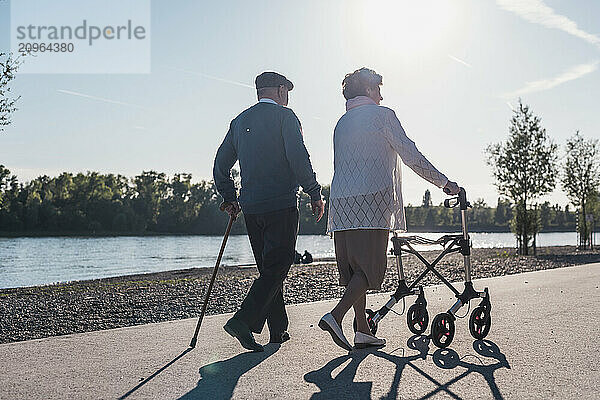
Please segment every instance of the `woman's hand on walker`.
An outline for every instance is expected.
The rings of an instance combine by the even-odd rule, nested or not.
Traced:
[[[323,200],[319,200],[317,201],[311,201],[312,213],[317,217],[316,220],[318,223],[322,217],[324,213],[324,210],[325,204]]]
[[[449,180],[445,186],[444,186],[443,190],[446,194],[450,195],[454,195],[458,194],[460,189],[457,183]]]

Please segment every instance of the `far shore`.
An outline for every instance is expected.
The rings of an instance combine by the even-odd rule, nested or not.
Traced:
[[[0,238],[51,238],[55,237],[84,238],[123,237],[152,237],[175,236],[204,236],[209,237],[222,236],[222,233],[187,233],[183,232],[175,233],[153,232],[4,232],[0,231]],[[440,233],[461,232],[461,226],[451,227],[433,227],[429,228],[423,227],[408,227],[408,233]],[[497,228],[489,229],[479,229],[476,227],[469,227],[469,231],[473,233],[511,233],[510,229]],[[538,233],[566,233],[564,232],[577,233],[574,229],[570,228],[560,229],[545,230]],[[315,235],[328,235],[324,232],[315,233],[305,232],[301,232],[298,234],[302,236]],[[232,233],[231,236],[243,236],[247,233]]]
[[[199,315],[204,297],[204,291],[210,279],[212,268],[194,268],[179,270],[21,288],[0,289],[0,343],[5,343],[46,337],[194,317]],[[472,269],[473,279],[591,263],[600,261],[600,249],[590,250],[579,250],[572,246],[538,247],[537,256],[519,256],[513,248],[472,249]],[[284,286],[284,293],[287,304],[310,302],[341,297],[344,289],[338,285],[338,273],[334,262],[327,261],[303,265],[293,265]],[[228,313],[237,309],[257,274],[256,268],[248,267],[224,267],[220,268],[208,307],[208,314]],[[463,257],[456,253],[446,257],[439,265],[439,270],[449,281],[460,282],[464,280]],[[411,282],[423,269],[423,265],[413,256],[407,255],[403,260],[407,281]],[[381,292],[394,291],[397,286],[397,271],[390,257],[385,280]],[[436,277],[429,273],[422,282],[425,286],[439,283]],[[426,258],[431,260],[438,251],[423,252]]]

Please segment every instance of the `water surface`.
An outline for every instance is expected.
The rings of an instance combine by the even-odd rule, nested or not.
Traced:
[[[123,237],[83,238],[63,237],[41,238],[0,238],[0,288],[28,286],[67,281],[99,278],[131,274],[154,272],[197,267],[213,267],[223,237],[209,236],[163,236],[145,237]],[[229,240],[221,264],[230,265],[250,264],[254,261],[247,236],[231,236]],[[335,256],[333,241],[326,235],[304,235],[298,237],[297,248],[300,254],[307,250],[316,258],[331,258]],[[474,248],[514,247],[516,242],[512,233],[470,233]],[[561,232],[559,233],[543,233],[538,236],[538,246],[569,245],[576,245],[576,232]],[[417,235],[433,239],[440,237],[444,233],[421,233]],[[416,246],[420,250],[428,248],[434,250],[441,247]]]

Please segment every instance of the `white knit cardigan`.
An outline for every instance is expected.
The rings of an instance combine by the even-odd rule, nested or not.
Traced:
[[[414,142],[408,138],[393,110],[373,104],[367,104],[350,109],[339,120],[334,131],[334,174],[330,193],[328,225],[328,232],[355,229],[388,229],[396,231],[407,231],[401,190],[401,160],[422,178],[441,188],[445,186],[448,181],[447,177],[435,168],[416,147]]]

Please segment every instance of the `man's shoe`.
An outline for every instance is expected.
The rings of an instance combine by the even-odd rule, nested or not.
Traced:
[[[327,313],[327,314],[323,316],[319,322],[318,326],[323,330],[329,332],[334,342],[339,346],[346,350],[351,351],[354,349],[349,343],[343,333],[341,326],[337,322],[331,313]]]
[[[285,342],[289,340],[290,338],[290,334],[286,331],[284,331],[280,333],[271,334],[269,343],[278,343],[280,344]]]
[[[369,347],[383,347],[386,343],[385,339],[378,338],[372,335],[357,331],[354,339],[355,347],[361,349]]]
[[[224,330],[233,337],[237,339],[244,348],[255,352],[263,352],[264,350],[263,346],[257,343],[254,338],[251,332],[247,326],[234,318],[230,318],[224,326]]]

